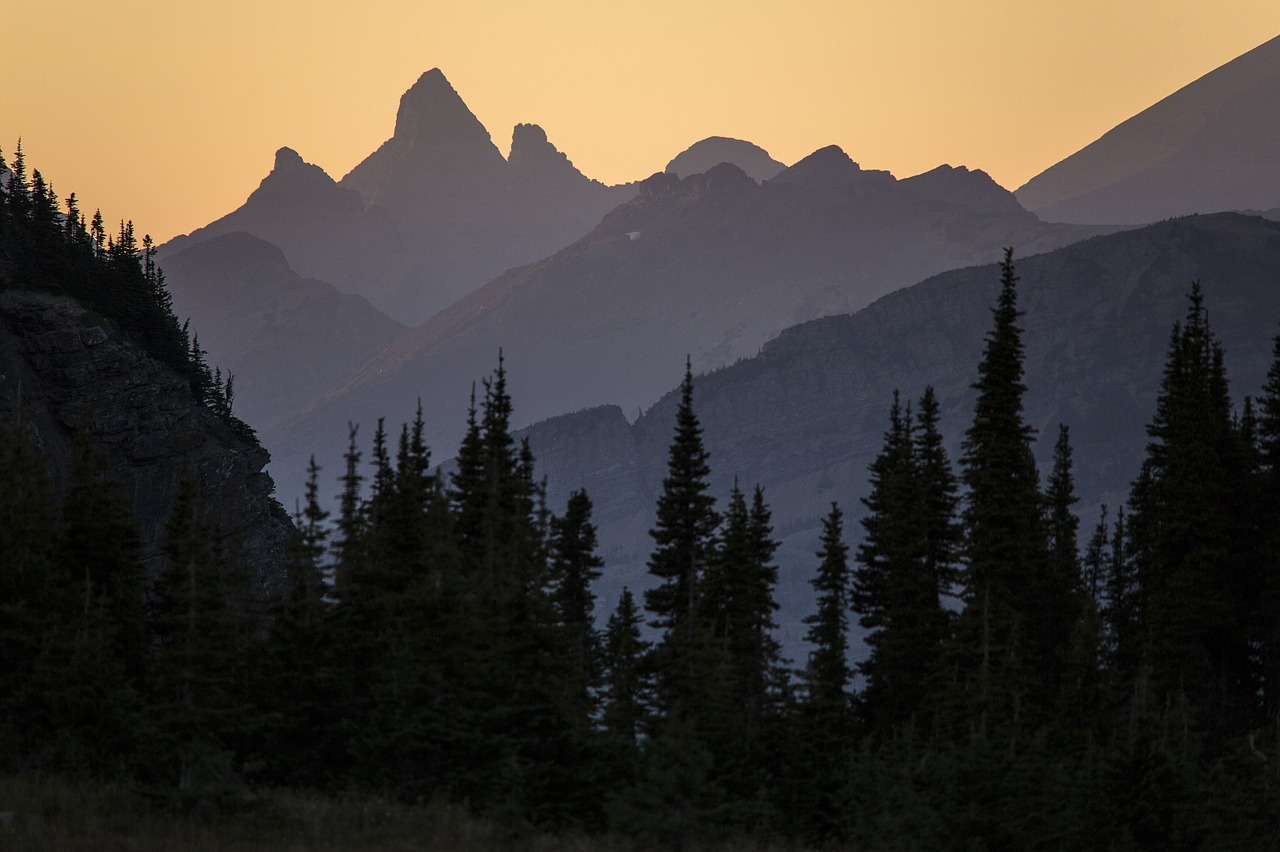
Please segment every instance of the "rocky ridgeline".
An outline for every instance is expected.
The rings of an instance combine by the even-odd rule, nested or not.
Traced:
[[[55,488],[64,486],[73,453],[73,432],[88,427],[91,445],[105,456],[111,474],[123,483],[142,539],[144,563],[153,574],[162,560],[164,530],[183,472],[194,467],[200,483],[202,516],[211,528],[220,530],[227,555],[241,558],[267,591],[276,584],[289,533],[290,520],[273,495],[273,481],[263,470],[270,457],[247,429],[220,417],[194,401],[185,381],[151,358],[114,328],[113,324],[68,297],[33,291],[0,291],[0,418],[10,422],[18,414],[31,428],[39,449],[50,461]]]

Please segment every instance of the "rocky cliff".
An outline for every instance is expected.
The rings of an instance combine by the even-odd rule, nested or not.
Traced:
[[[69,297],[48,292],[0,289],[0,418],[9,420],[19,413],[32,430],[41,452],[49,459],[56,488],[64,485],[71,461],[73,429],[88,428],[90,444],[105,456],[111,473],[123,484],[141,535],[145,565],[154,573],[162,561],[163,533],[181,477],[188,468],[197,472],[202,497],[201,512],[209,527],[220,530],[227,555],[242,559],[267,593],[279,583],[282,560],[292,525],[273,495],[273,482],[263,471],[269,456],[245,426],[219,417],[194,400],[185,380],[151,358],[109,321]]]

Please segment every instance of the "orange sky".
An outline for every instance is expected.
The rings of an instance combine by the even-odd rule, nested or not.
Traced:
[[[837,143],[865,167],[889,169],[901,178],[946,163],[984,169],[1007,188],[1015,187],[1139,110],[1280,32],[1280,4],[1272,0],[1062,0],[1053,4],[1030,0],[898,0],[894,3],[738,0],[435,2],[431,0],[307,0],[133,0],[10,3],[0,58],[0,147],[9,156],[19,135],[29,159],[63,196],[74,190],[90,210],[100,206],[109,222],[127,216],[160,240],[198,227],[238,206],[269,170],[275,149],[287,144],[338,179],[391,134],[398,97],[425,70],[438,65],[505,152],[515,122],[535,122],[587,175],[613,183],[647,176],[692,142],[712,134],[750,139],[788,164],[823,145]]]

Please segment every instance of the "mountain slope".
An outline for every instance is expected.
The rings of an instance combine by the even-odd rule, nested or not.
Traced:
[[[834,499],[853,517],[859,516],[870,464],[880,446],[893,390],[915,400],[929,383],[937,392],[953,464],[959,457],[959,439],[972,418],[973,383],[998,286],[998,268],[989,265],[949,272],[884,297],[856,314],[825,318],[789,329],[767,345],[759,356],[695,379],[695,403],[711,458],[714,490],[723,498],[733,482],[764,485],[783,537],[783,623],[793,641],[804,634],[798,621],[806,612],[820,520]],[[1258,393],[1270,360],[1272,336],[1280,330],[1280,223],[1234,214],[1188,218],[1094,239],[1016,262],[1026,347],[1027,420],[1039,431],[1038,453],[1046,469],[1059,422],[1071,427],[1082,511],[1090,515],[1100,501],[1121,506],[1142,457],[1172,323],[1185,315],[1190,282],[1201,280],[1214,332],[1224,341],[1234,397]],[[551,506],[560,506],[571,489],[587,487],[596,505],[602,545],[609,563],[607,596],[623,584],[643,587],[653,506],[662,482],[678,394],[673,390],[630,426],[619,408],[599,408],[546,421],[526,431],[551,487]],[[667,382],[674,386],[680,371],[673,365]]]
[[[362,297],[343,293],[323,281],[303,278],[291,269],[279,248],[246,233],[236,232],[196,244],[170,256],[164,266],[176,314],[199,319],[194,323],[210,362],[236,375],[236,409],[239,416],[264,431],[353,373],[409,328],[378,312]]]
[[[451,453],[461,433],[470,384],[493,369],[500,348],[506,353],[517,414],[524,422],[610,401],[630,413],[658,399],[688,352],[699,369],[715,368],[752,355],[782,328],[820,316],[856,310],[880,295],[942,270],[986,260],[1007,242],[1045,250],[1088,235],[1089,229],[1044,225],[983,174],[955,168],[899,182],[886,172],[864,171],[836,147],[814,153],[761,186],[731,164],[683,179],[661,173],[642,183],[638,197],[611,212],[592,233],[551,257],[499,277],[404,336],[354,378],[268,438],[281,463],[276,475],[286,478],[314,451],[335,460],[349,421],[407,418],[419,396],[425,401],[430,441],[443,453]]]
[[[1121,124],[1075,154],[1039,174],[1016,191],[1019,202],[1048,221],[1137,224],[1180,215],[1228,210],[1267,210],[1280,204],[1280,162],[1274,155],[1280,147],[1280,40],[1279,36],[1207,74]]]

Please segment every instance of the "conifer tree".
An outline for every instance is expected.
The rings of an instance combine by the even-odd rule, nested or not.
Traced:
[[[813,646],[804,673],[807,703],[820,715],[831,715],[842,720],[849,708],[849,695],[847,691],[851,675],[847,659],[848,649],[848,627],[845,613],[849,606],[849,583],[848,548],[843,539],[843,514],[835,502],[823,522],[822,547],[817,553],[820,563],[817,574],[811,581],[817,595],[816,612],[803,620],[810,627],[804,639]]]
[[[602,655],[606,673],[605,697],[602,721],[606,731],[630,745],[635,745],[642,731],[647,711],[647,688],[644,662],[648,647],[641,634],[642,617],[630,589],[624,588],[614,613],[609,617],[602,643]]]
[[[862,522],[866,534],[857,554],[858,567],[853,576],[851,602],[862,626],[869,631],[866,640],[870,653],[859,668],[866,681],[859,707],[872,730],[885,735],[908,723],[921,712],[940,655],[948,618],[940,599],[946,585],[942,566],[931,564],[926,513],[931,504],[918,458],[910,407],[904,410],[895,392],[883,448],[871,466],[871,492],[864,501],[868,511]],[[944,524],[934,531],[941,537],[947,535]],[[935,505],[946,502],[934,496]]]
[[[1035,433],[1023,418],[1023,347],[1011,250],[1006,250],[1001,267],[1001,288],[974,387],[978,394],[974,417],[963,442],[962,478],[968,492],[964,510],[966,567],[962,579],[963,608],[957,624],[956,662],[959,692],[971,718],[983,720],[976,733],[984,735],[983,725],[998,725],[1016,743],[1018,727],[1044,714],[1051,702],[1053,685],[1059,680],[1062,650],[1056,615],[1046,609],[1061,598],[1053,592],[1036,466],[1030,445]]]
[[[1218,731],[1248,725],[1257,711],[1256,698],[1261,685],[1252,646],[1254,641],[1252,613],[1257,604],[1256,561],[1251,558],[1250,507],[1242,504],[1249,474],[1231,412],[1222,348],[1210,329],[1199,283],[1193,284],[1187,318],[1174,327],[1144,463],[1131,492],[1129,526],[1143,632],[1144,663],[1150,668],[1155,700],[1186,701],[1203,710]]]
[[[1280,612],[1280,334],[1273,339],[1272,359],[1259,400],[1258,435],[1259,502],[1258,511],[1260,528],[1265,531],[1261,544],[1260,562],[1263,576],[1259,613],[1268,613],[1271,617],[1261,616],[1258,631],[1261,638],[1265,704],[1264,710],[1267,720],[1280,719],[1280,619],[1273,614]]]
[[[592,504],[585,491],[579,490],[571,494],[563,515],[551,520],[551,561],[550,572],[554,585],[553,593],[559,616],[568,634],[573,662],[570,684],[572,712],[585,728],[589,723],[593,710],[593,695],[600,682],[600,639],[593,625],[594,596],[590,585],[600,577],[604,563],[596,551],[596,529],[591,520]]]

